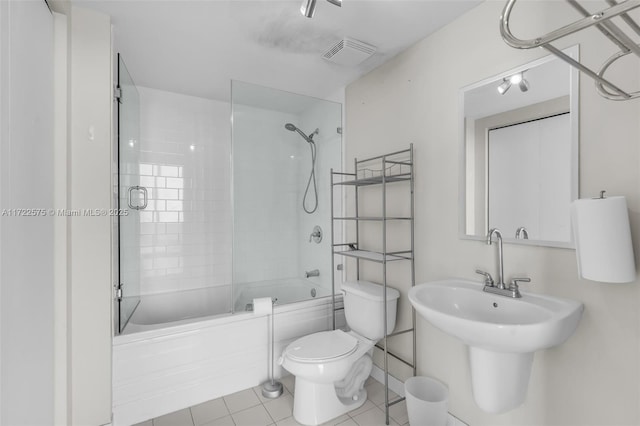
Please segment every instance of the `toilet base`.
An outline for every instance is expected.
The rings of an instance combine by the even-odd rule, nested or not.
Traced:
[[[314,383],[299,377],[295,377],[295,392],[293,412],[294,417],[297,422],[304,425],[313,426],[321,424],[338,417],[360,407],[366,402],[367,394],[365,388],[358,392],[356,400],[348,400],[337,397],[334,384],[318,383]]]

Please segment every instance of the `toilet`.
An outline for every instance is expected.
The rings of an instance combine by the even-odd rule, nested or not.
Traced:
[[[278,363],[295,376],[294,417],[297,422],[304,425],[317,425],[342,415],[361,406],[366,402],[367,396],[364,383],[371,373],[373,347],[384,335],[384,307],[383,286],[366,281],[344,282],[342,288],[346,321],[351,331],[336,330],[319,332],[302,337],[289,344],[284,351]],[[398,290],[387,287],[387,333],[391,334],[395,327],[397,306]]]

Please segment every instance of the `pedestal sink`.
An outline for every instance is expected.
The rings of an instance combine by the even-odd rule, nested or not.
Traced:
[[[582,303],[572,300],[522,292],[522,298],[516,299],[484,292],[482,284],[462,279],[449,279],[417,285],[409,291],[409,299],[419,315],[444,332],[462,340],[469,348],[473,394],[478,406],[487,412],[502,413],[521,405],[525,401],[534,352],[562,344],[573,334],[581,318],[584,307]]]

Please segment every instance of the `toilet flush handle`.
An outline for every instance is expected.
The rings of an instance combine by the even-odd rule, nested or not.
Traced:
[[[283,364],[284,360],[284,359],[281,355],[278,359],[277,363],[281,366]]]

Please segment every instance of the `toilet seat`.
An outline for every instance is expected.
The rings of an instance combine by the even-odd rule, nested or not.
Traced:
[[[358,339],[340,330],[318,332],[298,339],[290,344],[285,350],[284,355],[290,359],[295,361],[312,363],[317,362],[338,360],[347,357],[356,351],[358,347]]]

